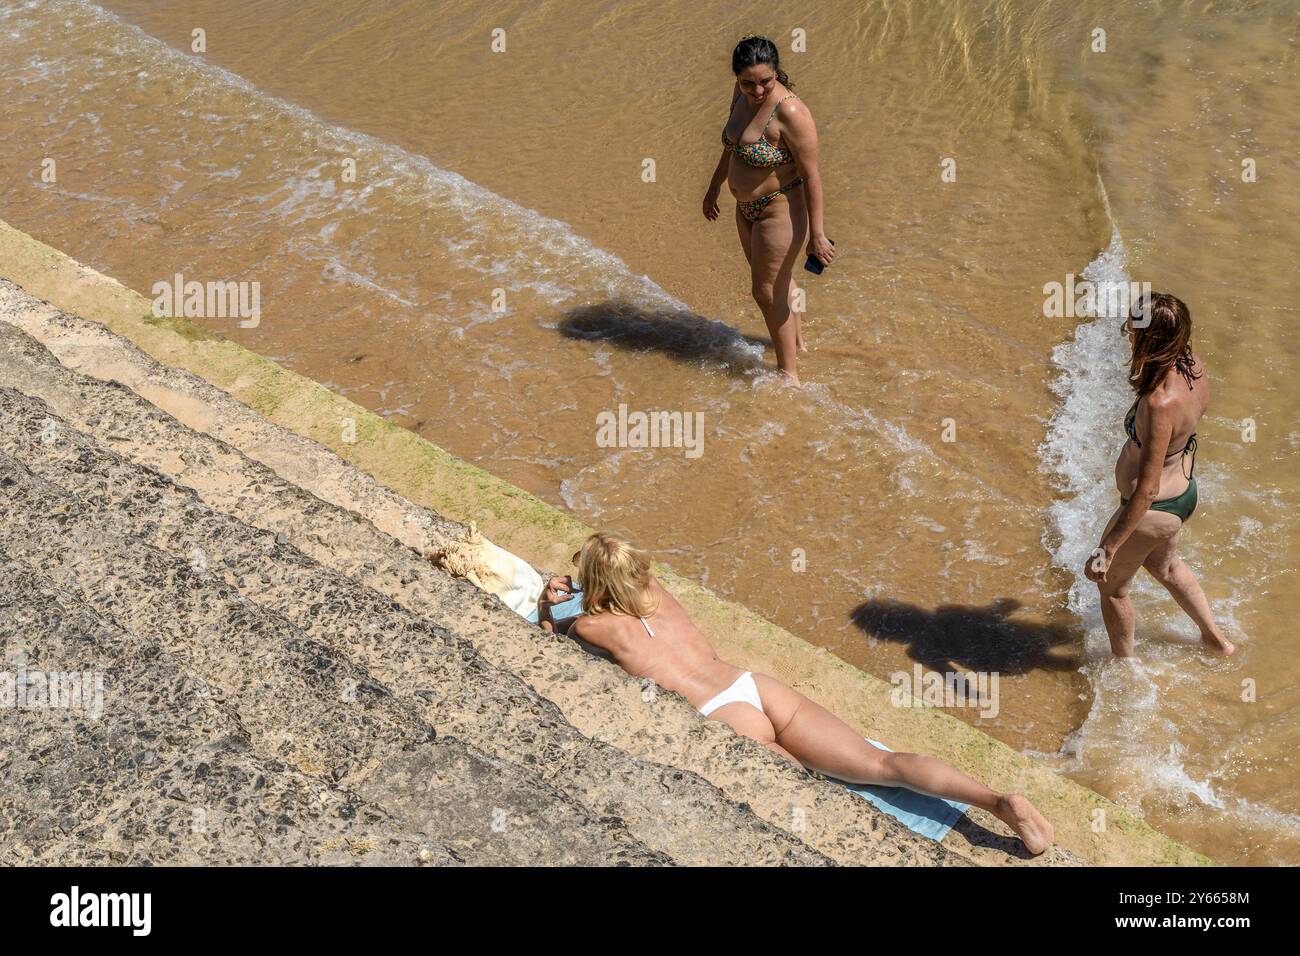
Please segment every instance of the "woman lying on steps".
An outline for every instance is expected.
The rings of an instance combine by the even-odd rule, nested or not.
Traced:
[[[992,813],[1012,828],[1033,855],[1051,846],[1053,828],[1025,797],[1015,794],[999,794],[935,757],[879,750],[829,711],[771,677],[746,671],[722,661],[679,604],[651,574],[649,556],[609,533],[597,533],[588,538],[575,558],[581,590],[583,614],[558,621],[551,620],[550,608],[571,599],[577,591],[571,576],[552,577],[538,602],[538,619],[542,627],[574,637],[607,656],[632,675],[683,695],[703,716],[721,721],[798,765],[852,783],[896,786],[973,805]]]

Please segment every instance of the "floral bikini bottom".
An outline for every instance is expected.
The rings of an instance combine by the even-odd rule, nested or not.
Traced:
[[[803,185],[804,181],[801,177],[797,177],[790,184],[762,197],[748,201],[737,201],[737,206],[742,215],[750,222],[756,222],[760,217],[764,209],[779,195]]]

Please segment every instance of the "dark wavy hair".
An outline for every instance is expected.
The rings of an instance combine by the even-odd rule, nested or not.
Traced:
[[[1195,371],[1191,345],[1192,323],[1189,309],[1181,300],[1171,294],[1155,292],[1134,302],[1130,312],[1134,337],[1128,381],[1137,395],[1146,395],[1161,383],[1172,368],[1182,375],[1190,388],[1194,379],[1201,378],[1201,373]],[[1149,324],[1139,325],[1149,319]]]
[[[757,65],[770,65],[775,71],[778,81],[784,86],[793,90],[793,83],[779,65],[779,52],[775,44],[768,38],[755,35],[748,35],[740,40],[732,53],[732,71],[737,76],[746,68]]]

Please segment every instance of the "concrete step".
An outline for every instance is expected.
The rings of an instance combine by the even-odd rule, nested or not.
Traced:
[[[195,376],[163,365],[101,327],[49,307],[8,305],[0,298],[0,318],[56,344],[63,359],[130,382],[130,387],[75,373],[48,354],[40,342],[10,336],[2,345],[12,358],[0,366],[1,380],[40,396],[73,424],[107,436],[119,454],[162,471],[194,490],[212,507],[276,534],[321,563],[391,597],[420,616],[467,639],[494,665],[517,675],[550,701],[582,732],[650,760],[701,775],[775,826],[790,830],[811,847],[842,863],[944,863],[957,861],[952,852],[916,836],[844,789],[803,773],[717,722],[705,722],[678,696],[661,692],[644,700],[640,685],[612,665],[589,657],[568,640],[549,635],[519,619],[488,595],[429,566],[417,554],[463,529],[385,489],[319,445],[278,428]],[[185,417],[190,429],[142,401],[137,389]],[[988,849],[1001,858],[1015,842],[1009,837]]]
[[[486,663],[470,644],[417,617],[393,600],[317,564],[287,544],[287,535],[255,530],[208,508],[193,492],[102,447],[55,415],[43,402],[6,387],[0,391],[0,446],[39,475],[148,543],[233,586],[244,600],[280,614],[307,636],[362,664],[370,674],[419,710],[438,729],[524,767],[600,815],[622,818],[636,837],[683,863],[723,865],[823,864],[830,861],[732,801],[698,776],[643,761],[577,732],[552,705],[517,678]]]
[[[153,640],[220,705],[247,740],[252,755],[294,769],[329,790],[345,790],[385,812],[402,830],[426,834],[470,864],[660,864],[672,861],[635,840],[617,818],[599,818],[571,798],[515,766],[496,760],[451,737],[440,738],[412,705],[401,701],[364,669],[303,634],[285,619],[247,602],[223,582],[131,537],[133,518],[94,511],[54,484],[42,480],[13,457],[0,451],[0,554],[24,563],[126,633]]]
[[[122,865],[460,864],[456,852],[430,835],[403,829],[390,815],[346,788],[326,785],[299,770],[253,753],[247,734],[206,688],[155,641],[126,633],[25,565],[0,558],[0,670],[12,677],[40,671],[47,706],[15,707],[0,723],[0,776],[13,783],[0,798],[0,865]],[[103,694],[70,699],[49,692],[48,675],[95,675]]]

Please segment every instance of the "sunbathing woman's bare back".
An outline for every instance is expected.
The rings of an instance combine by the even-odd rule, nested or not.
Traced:
[[[584,615],[575,619],[567,633],[608,652],[615,663],[634,676],[652,680],[660,686],[681,694],[697,709],[740,675],[740,669],[721,661],[712,647],[673,596],[651,576],[650,589],[658,605],[653,613],[643,618],[611,613]]]
[[[651,575],[645,590],[658,601],[654,612],[643,617],[607,612],[585,615],[555,623],[555,628],[604,653],[627,672],[681,694],[707,717],[720,721],[798,765],[852,783],[899,786],[977,806],[997,816],[1013,829],[1031,853],[1041,853],[1052,844],[1052,827],[1023,795],[999,794],[935,757],[878,750],[831,712],[768,675],[751,673],[721,660],[675,598]],[[573,583],[566,577],[551,579],[541,602],[544,608],[567,600]],[[546,613],[538,617],[550,629]]]

